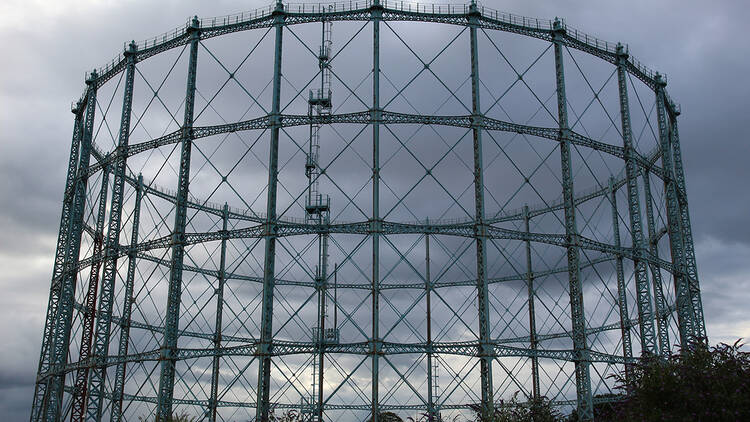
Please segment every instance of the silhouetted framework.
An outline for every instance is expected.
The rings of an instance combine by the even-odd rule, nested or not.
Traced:
[[[626,369],[644,354],[661,355],[706,337],[677,124],[680,109],[668,96],[665,77],[642,66],[623,45],[595,39],[556,20],[541,20],[502,13],[479,5],[435,5],[379,0],[317,4],[283,4],[219,18],[190,19],[185,26],[145,42],[130,43],[116,60],[86,76],[86,91],[73,107],[74,127],[31,421],[165,420],[178,413],[212,420],[269,420],[270,415],[297,409],[305,420],[375,420],[385,410],[432,420],[492,411],[515,393],[528,400],[543,396],[591,421],[594,403],[614,388],[608,374]]]

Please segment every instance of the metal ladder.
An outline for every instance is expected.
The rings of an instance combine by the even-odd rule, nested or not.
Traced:
[[[308,189],[305,205],[305,221],[309,224],[328,224],[330,220],[330,196],[320,193],[319,184],[321,169],[319,164],[321,132],[322,122],[314,117],[328,116],[332,113],[330,61],[332,48],[332,22],[324,20],[318,59],[321,77],[320,88],[309,91],[308,108],[308,114],[311,119],[309,140],[309,148],[305,168],[305,173],[308,179]],[[328,271],[328,235],[323,234],[319,236],[318,255],[318,264],[316,268],[315,281],[317,285],[322,286],[319,295],[319,311],[323,319],[327,318],[328,312],[328,304],[326,298]],[[303,420],[313,422],[320,422],[318,405],[319,399],[319,377],[322,370],[319,360],[321,355],[315,355],[312,361],[312,372],[311,393],[308,398],[302,396],[300,412]],[[322,347],[326,344],[339,343],[338,327],[322,329],[318,320],[316,326],[312,327],[312,340]]]

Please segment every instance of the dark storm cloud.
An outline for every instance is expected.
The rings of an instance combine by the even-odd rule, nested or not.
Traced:
[[[213,16],[254,8],[243,2],[202,3],[198,1],[161,4],[158,14],[148,2],[140,1],[108,7],[98,3],[57,5],[15,3],[5,6],[8,18],[0,18],[0,28],[8,61],[0,66],[0,101],[2,105],[0,141],[0,266],[0,284],[6,293],[0,303],[0,331],[5,339],[0,366],[0,412],[8,420],[26,420],[37,359],[69,147],[72,118],[66,107],[82,93],[84,72],[107,61],[119,51],[124,40],[143,39],[180,25],[188,15]],[[742,82],[750,70],[742,29],[750,18],[747,7],[743,1],[724,1],[713,5],[703,2],[586,2],[572,1],[543,3],[505,2],[486,6],[530,16],[567,18],[568,24],[608,40],[628,42],[632,54],[651,67],[668,73],[670,95],[683,106],[680,129],[709,334],[723,341],[750,335],[746,281],[750,272],[750,229],[746,222],[750,201],[745,181],[750,180],[750,167],[745,164],[750,152],[745,126],[750,85]],[[402,154],[388,165],[384,180],[401,195],[425,172]],[[286,33],[285,74],[299,90],[310,76],[306,60],[289,55],[294,51],[307,55]],[[369,129],[346,156],[331,168],[339,174],[350,174],[367,167],[356,155],[370,159]],[[454,89],[465,79],[465,53],[437,60],[434,71]],[[405,69],[383,69],[398,87],[419,70],[418,63],[390,37],[393,57],[403,61]],[[457,168],[437,169],[436,176],[460,192],[470,181],[470,174],[453,155],[448,160]],[[353,89],[358,81],[347,79],[348,74],[369,69],[369,59],[355,62],[357,55],[349,50],[334,69]],[[298,155],[286,171],[291,195],[299,195],[303,156],[293,148],[284,153]],[[429,212],[429,189],[416,189],[409,197],[408,206],[421,218]],[[367,175],[341,181],[341,190],[352,195],[367,181]],[[420,108],[443,100],[448,92],[441,89],[418,98]],[[419,279],[410,268],[396,266],[389,280]],[[434,47],[422,34],[408,34],[408,27],[393,25],[407,32],[404,36]],[[365,107],[352,97],[341,111],[361,110]],[[455,102],[438,113],[468,114]],[[395,210],[392,219],[410,220],[414,218],[403,208]],[[365,102],[369,101],[369,81],[355,91]],[[304,98],[288,108],[289,113],[305,113]],[[471,189],[459,202],[472,213]],[[264,168],[241,169],[237,174],[260,174],[263,182]],[[444,152],[447,147],[423,129],[418,139],[432,138]],[[384,244],[383,256],[393,262],[398,255]],[[383,187],[383,204],[395,205],[392,195]],[[341,219],[362,219],[361,214],[349,209]],[[343,202],[343,195],[328,184],[337,203]],[[396,239],[394,245],[404,251],[411,242]],[[358,196],[367,211],[369,190]],[[536,202],[540,199],[528,192],[520,201]],[[184,76],[170,90],[180,94]],[[407,137],[408,130],[393,128],[395,135]],[[331,252],[342,258],[349,244],[343,240],[344,250]],[[551,169],[558,169],[557,154],[550,159]],[[217,67],[212,74],[220,82],[224,76]],[[411,112],[408,105],[394,100],[394,105]],[[338,85],[337,98],[350,94]],[[178,104],[168,104],[179,120]],[[395,89],[383,81],[383,90],[394,93]],[[470,278],[454,269],[453,278]],[[216,159],[231,164],[231,154]],[[233,106],[244,100],[235,98],[225,103]],[[466,84],[457,95],[466,100]],[[471,268],[472,252],[467,253],[466,265]],[[457,209],[451,209],[451,217],[464,215]],[[237,139],[231,151],[243,149]],[[258,156],[265,161],[267,154],[263,149]],[[138,141],[149,138],[141,131]],[[393,138],[385,129],[381,136]],[[306,31],[295,28],[302,38]],[[499,206],[488,201],[488,209]],[[368,31],[359,36],[367,41]],[[116,112],[110,122],[117,124]],[[293,88],[285,85],[285,95]],[[435,110],[419,109],[425,114]]]

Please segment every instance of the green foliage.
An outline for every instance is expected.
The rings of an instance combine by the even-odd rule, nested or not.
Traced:
[[[711,348],[700,341],[689,348],[667,358],[647,357],[640,363],[633,366],[630,375],[627,379],[624,372],[614,376],[621,390],[628,393],[625,400],[620,404],[616,415],[610,418],[599,418],[603,420],[634,421],[685,421],[689,420],[720,421],[750,421],[750,353],[741,351],[742,345],[739,340],[732,345],[722,344]]]
[[[420,417],[416,419],[412,417],[407,417],[407,422],[429,422],[429,413],[422,413]],[[448,422],[450,421],[444,418],[439,412],[433,418],[432,422]],[[461,419],[459,416],[454,416],[453,420],[449,422],[457,422]]]
[[[302,416],[297,410],[292,409],[285,412],[278,416],[275,414],[274,410],[271,410],[269,416],[269,422],[299,422],[303,421]]]
[[[619,421],[620,409],[622,405],[621,403],[626,399],[626,396],[619,394],[603,394],[594,396],[593,412],[595,421]],[[573,409],[572,413],[567,417],[567,422],[578,422],[579,420],[577,409]]]
[[[495,410],[493,416],[489,418],[483,417],[479,406],[471,406],[476,415],[474,422],[554,422],[562,420],[562,415],[552,406],[550,401],[545,397],[537,399],[532,399],[525,403],[518,402],[518,392],[516,392],[511,399]]]

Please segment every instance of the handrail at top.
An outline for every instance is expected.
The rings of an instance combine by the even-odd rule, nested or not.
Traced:
[[[533,32],[548,32],[554,29],[553,20],[533,18],[499,11],[478,3],[474,12],[471,4],[433,4],[394,0],[352,0],[323,3],[282,3],[282,10],[276,3],[253,10],[209,18],[188,18],[183,25],[153,37],[133,43],[136,47],[138,57],[150,57],[154,51],[170,43],[181,44],[176,42],[181,38],[187,39],[193,20],[197,19],[199,30],[218,29],[268,19],[277,11],[292,15],[324,15],[370,10],[373,6],[382,7],[385,11],[425,15],[429,16],[464,15],[479,13],[481,17]],[[594,37],[566,24],[564,18],[559,22],[568,39],[573,40],[573,48],[577,44],[596,51],[596,55],[615,57],[617,53],[617,44]],[[123,47],[123,51],[105,65],[96,70],[98,75],[96,79],[106,81],[125,67],[125,52],[128,47],[126,42]],[[654,86],[657,73],[643,65],[640,61],[629,55],[627,61],[629,70],[640,74],[648,85]],[[666,81],[666,77],[662,72],[661,77]],[[626,53],[629,48],[625,45]]]

